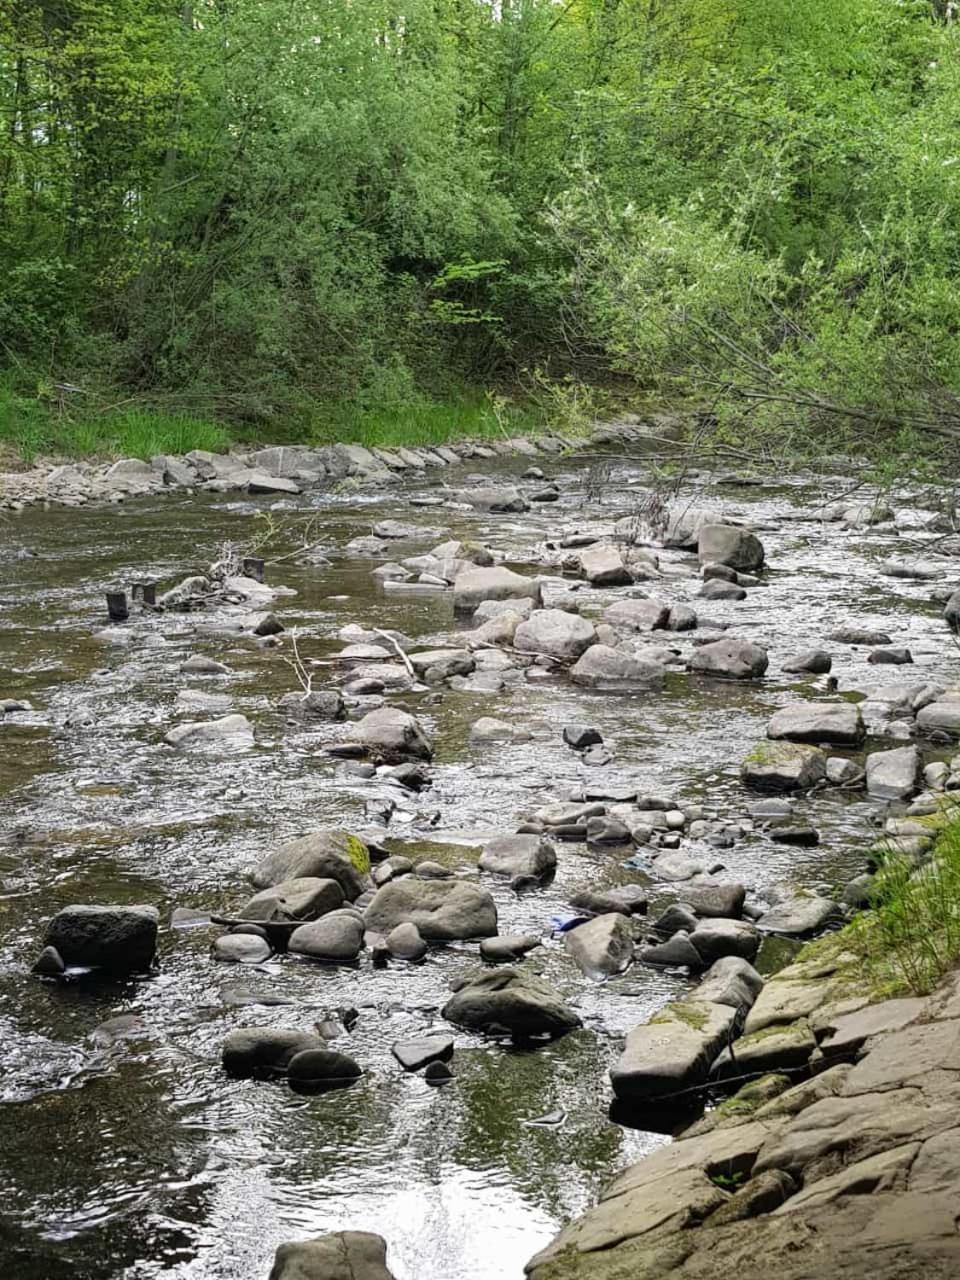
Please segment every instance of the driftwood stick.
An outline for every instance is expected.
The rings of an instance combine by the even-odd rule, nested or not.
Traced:
[[[373,633],[383,639],[391,645],[401,659],[411,677],[416,679],[416,673],[409,658],[404,650],[397,641],[386,632],[377,628],[372,628]]]

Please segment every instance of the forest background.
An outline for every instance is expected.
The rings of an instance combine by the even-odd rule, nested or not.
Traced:
[[[230,439],[416,441],[548,423],[564,427],[608,409],[693,409],[720,437],[755,449],[847,450],[942,458],[960,436],[960,48],[953,0],[410,0],[401,9],[381,0],[7,0],[0,8],[0,437],[28,457],[42,451],[142,453],[226,444]]]

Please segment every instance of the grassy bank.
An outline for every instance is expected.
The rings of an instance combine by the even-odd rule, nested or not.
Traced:
[[[868,994],[875,1000],[931,992],[943,975],[960,961],[960,801],[945,793],[941,811],[921,820],[935,838],[932,850],[924,859],[900,852],[892,842],[873,847],[872,855],[876,868],[868,908],[857,915],[845,928],[808,944],[797,957],[798,961],[838,962],[833,981],[848,988],[850,994]]]
[[[157,454],[183,454],[195,448],[221,452],[234,444],[306,443],[319,445],[337,442],[361,444],[367,446],[436,445],[463,438],[498,438],[541,431],[549,424],[546,408],[466,389],[444,401],[422,398],[387,408],[364,408],[342,404],[318,408],[302,418],[253,426],[149,406],[125,407],[93,404],[80,392],[59,392],[54,386],[31,393],[13,381],[0,379],[0,448],[10,462],[30,463],[38,457],[61,457],[71,459],[125,457],[149,458]]]

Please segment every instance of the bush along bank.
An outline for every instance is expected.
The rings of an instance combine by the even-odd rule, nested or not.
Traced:
[[[942,789],[954,775],[953,766],[937,762],[926,769],[931,788],[916,797],[898,826],[871,852],[868,872],[848,886],[848,895],[871,904],[842,929],[805,945],[795,960],[765,983],[744,960],[718,960],[686,1003],[669,1005],[628,1037],[626,1051],[611,1075],[618,1096],[649,1104],[694,1084],[736,1091],[682,1133],[679,1139],[617,1175],[594,1208],[572,1223],[527,1265],[533,1280],[650,1280],[665,1273],[704,1280],[734,1263],[742,1277],[815,1275],[814,1260],[796,1270],[798,1240],[806,1243],[840,1275],[902,1278],[921,1256],[936,1276],[956,1275],[960,1251],[951,1208],[960,1185],[960,1143],[955,1125],[960,1092],[960,970],[960,799]]]

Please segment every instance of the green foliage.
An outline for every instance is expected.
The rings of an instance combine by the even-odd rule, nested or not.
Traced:
[[[562,6],[550,0],[411,0],[400,16],[383,0],[10,0],[0,10],[0,359],[42,370],[45,380],[115,388],[114,401],[172,404],[281,438],[316,434],[318,424],[360,420],[390,436],[469,384],[498,387],[534,382],[541,413],[594,408],[589,386],[624,380],[650,400],[708,398],[723,432],[740,440],[777,433],[867,448],[878,434],[912,452],[931,429],[960,425],[960,28],[929,0],[581,0]]]
[[[950,816],[938,835],[932,857],[922,864],[897,852],[894,846],[888,849],[876,874],[871,911],[858,917],[849,931],[851,943],[864,962],[871,985],[883,991],[909,990],[922,995],[932,989],[940,978],[960,957],[960,817]]]

